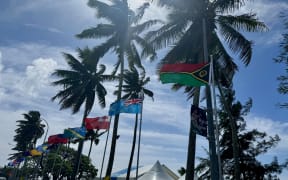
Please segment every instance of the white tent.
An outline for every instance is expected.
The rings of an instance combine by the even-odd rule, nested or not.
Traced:
[[[144,175],[140,177],[139,180],[176,180],[170,176],[161,165],[159,162],[160,161],[157,161],[150,170],[143,174]]]
[[[139,167],[138,172],[138,180],[178,180],[179,176],[178,176],[171,170],[166,166],[163,164],[162,166],[158,160],[154,165],[149,165],[141,167]],[[116,180],[125,180],[126,178],[127,173],[127,169],[123,169],[121,170],[116,172],[112,174],[111,179]],[[132,167],[130,174],[130,180],[135,180],[136,178],[136,167]],[[99,178],[95,178],[98,180],[99,180]]]

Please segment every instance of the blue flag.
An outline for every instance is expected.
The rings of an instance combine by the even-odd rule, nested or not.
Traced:
[[[64,130],[64,136],[67,138],[77,138],[84,139],[87,131],[85,127],[77,127],[75,128],[69,128]]]
[[[141,112],[141,106],[142,100],[140,99],[130,99],[128,100],[123,100],[117,101],[111,104],[110,107],[109,112],[109,116],[111,116],[122,113],[129,113],[136,114]]]

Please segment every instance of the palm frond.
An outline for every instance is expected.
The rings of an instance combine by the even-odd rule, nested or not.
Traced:
[[[163,21],[159,20],[150,20],[143,22],[143,23],[136,26],[131,27],[131,32],[132,30],[133,34],[139,34],[146,30],[152,26],[158,24],[158,23],[161,24],[159,23],[163,24]]]
[[[120,8],[118,4],[118,7],[114,4],[109,5],[103,2],[96,0],[89,0],[88,2],[88,6],[96,9],[97,11],[96,15],[97,15],[98,18],[104,18],[109,21],[113,24],[121,22],[121,18],[123,15],[123,11],[122,13],[121,6]]]
[[[141,56],[143,58],[150,57],[148,58],[152,61],[156,59],[157,55],[155,50],[151,44],[141,37],[137,35],[134,35],[133,39],[138,43],[136,44],[139,44],[142,49]]]
[[[85,72],[86,71],[85,68],[84,68],[82,63],[73,56],[71,54],[63,53],[65,59],[67,63],[70,67],[73,70],[81,72]]]
[[[96,38],[96,39],[106,37],[112,36],[115,32],[115,26],[110,24],[98,24],[97,27],[93,27],[88,29],[83,30],[81,33],[76,35],[77,38],[83,39],[87,39]]]
[[[147,2],[145,3],[143,3],[138,9],[137,7],[136,15],[133,19],[133,23],[137,24],[142,18],[145,12],[145,10],[151,5]]]
[[[223,36],[224,40],[228,43],[229,48],[235,53],[239,53],[239,55],[244,64],[247,66],[250,62],[252,55],[252,42],[247,40],[244,36],[232,27],[222,22],[219,22],[220,27],[220,31]]]
[[[248,1],[246,0],[218,0],[211,3],[214,5],[212,5],[214,9],[217,9],[215,10],[220,12],[218,13],[230,12],[234,12],[234,11],[239,9],[241,7],[245,5],[245,1]]]
[[[229,15],[223,16],[222,15],[218,16],[217,21],[221,21],[223,23],[227,24],[231,26],[237,30],[243,30],[249,32],[260,32],[267,31],[268,29],[268,27],[262,22],[258,21],[257,17],[256,19],[256,14],[251,14],[251,13],[249,14],[244,14],[236,16]]]
[[[110,49],[116,46],[117,46],[117,41],[115,36],[113,36],[110,38],[105,42],[100,45],[95,47],[94,49],[93,47],[93,51],[95,54],[96,55],[100,58],[104,56]]]

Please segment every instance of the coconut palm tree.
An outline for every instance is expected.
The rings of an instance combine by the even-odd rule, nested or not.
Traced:
[[[104,75],[106,67],[102,64],[98,66],[99,59],[95,55],[88,47],[82,50],[78,48],[78,52],[80,60],[76,59],[75,57],[70,54],[64,53],[65,59],[70,68],[70,70],[57,69],[53,74],[53,75],[61,79],[60,80],[54,81],[51,85],[58,86],[62,86],[63,90],[60,90],[53,98],[52,96],[52,101],[59,99],[60,109],[64,109],[71,108],[73,114],[79,112],[80,108],[84,103],[84,111],[82,123],[82,126],[84,126],[84,120],[88,115],[91,111],[95,100],[97,97],[100,107],[104,108],[106,104],[105,97],[107,92],[103,84],[104,81],[108,81],[115,80],[115,77],[108,75]],[[79,141],[77,160],[75,164],[74,177],[76,177],[79,167],[81,154],[83,146],[84,140]]]
[[[158,30],[150,32],[147,36],[147,39],[153,41],[155,49],[165,47],[169,44],[175,44],[164,57],[161,61],[159,65],[166,63],[175,63],[179,62],[192,63],[197,63],[203,61],[208,61],[207,54],[212,54],[217,68],[215,73],[221,84],[217,85],[227,85],[231,84],[232,79],[237,67],[231,56],[230,56],[223,43],[226,43],[227,47],[234,53],[239,55],[239,57],[245,65],[249,65],[252,55],[252,41],[247,40],[241,32],[243,31],[250,32],[254,32],[268,30],[264,23],[259,21],[254,13],[235,15],[236,14],[230,15],[233,13],[245,4],[246,0],[205,0],[201,1],[191,0],[181,0],[177,1],[167,0],[158,0],[159,5],[168,7],[170,11],[168,18],[168,22]],[[193,173],[194,165],[187,167],[187,174],[186,179],[193,179]],[[237,136],[233,137],[235,151],[237,153]],[[188,88],[188,93],[193,96],[196,88]],[[235,168],[236,179],[239,179],[239,168]],[[235,165],[239,164],[235,153]],[[188,173],[192,171],[192,175]],[[191,141],[189,144],[193,144]],[[195,154],[195,152],[190,154]]]
[[[17,158],[22,156],[23,152],[36,148],[36,144],[38,139],[41,138],[44,133],[44,129],[45,125],[41,123],[41,115],[39,111],[29,111],[26,115],[26,113],[23,114],[24,118],[24,120],[19,120],[15,121],[18,123],[18,128],[15,130],[16,134],[14,137],[14,141],[16,142],[16,146],[12,149],[18,151],[18,153],[12,154],[12,156],[8,159],[12,159]]]
[[[112,73],[113,74],[117,73],[120,67],[117,101],[121,99],[122,86],[123,82],[124,63],[125,57],[128,62],[128,65],[131,70],[135,66],[141,69],[144,75],[144,68],[141,62],[141,58],[147,57],[149,56],[152,60],[157,56],[152,46],[139,35],[153,25],[159,22],[158,20],[150,20],[140,23],[145,11],[149,7],[149,3],[145,3],[141,6],[135,12],[130,9],[126,0],[110,0],[109,4],[96,0],[89,0],[87,5],[97,10],[97,17],[105,19],[105,23],[100,23],[95,27],[87,29],[76,36],[81,39],[86,38],[108,38],[105,42],[95,47],[94,50],[98,57],[102,57],[112,49],[117,54],[118,58],[116,62],[115,67]],[[111,147],[106,173],[106,176],[110,176],[112,171],[114,160],[118,127],[119,115],[115,115]],[[141,55],[137,51],[140,47],[142,50]]]
[[[122,97],[122,99],[130,99],[139,98],[143,99],[145,94],[153,99],[153,92],[149,90],[144,87],[150,81],[150,77],[145,78],[145,76],[140,76],[137,70],[135,69],[134,69],[130,71],[126,70],[125,69],[124,75],[124,79],[123,92],[125,93]],[[138,122],[138,114],[136,114],[135,119],[134,131],[131,152],[129,162],[127,170],[127,174],[126,179],[129,180],[130,176],[130,173],[132,165],[134,154],[136,141]],[[115,91],[115,95],[119,92]]]

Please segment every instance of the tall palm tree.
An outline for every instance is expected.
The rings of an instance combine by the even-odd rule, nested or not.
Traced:
[[[152,98],[153,100],[153,92],[149,90],[144,87],[150,81],[150,77],[145,78],[145,76],[140,76],[137,70],[135,69],[134,69],[130,71],[126,70],[125,69],[124,75],[124,79],[123,92],[125,93],[122,97],[122,99],[126,99],[141,98],[144,100],[144,95],[146,95]],[[138,114],[136,114],[135,121],[133,137],[131,152],[128,166],[126,179],[129,180],[130,176],[130,173],[132,165],[134,154],[136,141],[138,124]],[[115,91],[116,95],[119,92]]]
[[[14,141],[16,142],[16,146],[12,149],[18,151],[18,153],[12,154],[12,156],[8,159],[12,159],[17,158],[22,156],[23,152],[36,148],[36,144],[38,139],[41,138],[44,133],[44,129],[45,125],[41,123],[41,115],[39,111],[29,111],[26,115],[26,113],[23,114],[24,118],[24,120],[17,120],[18,126],[19,127],[15,130],[16,134],[14,137]]]
[[[174,45],[160,62],[160,65],[166,63],[175,63],[179,62],[192,63],[197,63],[203,61],[208,61],[206,53],[213,54],[213,58],[216,60],[215,65],[217,68],[215,73],[221,85],[229,86],[237,67],[232,58],[227,51],[223,43],[226,43],[228,48],[234,53],[239,55],[239,57],[245,65],[249,65],[252,55],[252,42],[246,39],[243,34],[241,34],[242,31],[253,32],[268,30],[265,24],[257,19],[255,14],[229,15],[245,5],[246,0],[205,0],[201,1],[193,0],[181,0],[177,1],[167,0],[158,0],[159,5],[169,7],[170,11],[167,23],[157,31],[153,31],[147,35],[147,40],[148,39],[154,42],[154,47],[159,48],[166,47],[169,43]],[[186,179],[193,179],[193,173],[194,165],[187,165],[187,172]],[[234,136],[233,141],[234,152],[237,152],[237,136]],[[187,92],[193,96],[196,88],[188,88]],[[236,179],[239,179],[239,168],[235,168]],[[238,166],[238,162],[237,154],[235,154],[235,166]],[[188,161],[190,154],[194,154],[196,152],[188,154]],[[189,142],[189,144],[195,144],[195,142]],[[205,47],[207,47],[205,54]]]
[[[63,90],[60,90],[53,98],[52,96],[52,101],[59,99],[60,109],[64,109],[71,108],[73,114],[77,113],[80,109],[83,104],[85,104],[83,118],[82,122],[82,126],[84,126],[84,120],[88,115],[91,111],[95,100],[97,95],[98,102],[100,107],[104,108],[106,104],[105,99],[107,92],[103,84],[104,81],[110,81],[116,79],[110,75],[104,75],[106,67],[102,64],[98,66],[99,59],[95,57],[95,53],[88,48],[82,49],[84,50],[78,49],[79,58],[81,59],[80,61],[70,54],[64,53],[65,59],[70,68],[70,70],[57,69],[52,75],[59,77],[61,80],[54,81],[51,85],[58,86],[62,86]],[[75,164],[74,177],[76,177],[79,167],[81,154],[83,146],[84,141],[80,140],[78,148],[78,153],[77,158]]]
[[[151,60],[155,58],[156,54],[152,46],[139,35],[159,21],[155,20],[150,20],[140,23],[145,11],[149,7],[149,3],[145,3],[141,6],[135,12],[130,9],[126,0],[110,0],[109,4],[96,0],[89,0],[87,5],[97,10],[97,17],[105,19],[107,23],[100,23],[95,27],[87,29],[76,36],[79,38],[108,38],[105,42],[99,45],[94,48],[95,53],[100,57],[102,57],[111,50],[113,50],[119,56],[112,74],[114,74],[120,69],[119,82],[118,89],[117,100],[121,99],[122,86],[123,82],[124,63],[125,57],[128,62],[129,69],[133,69],[135,66],[141,69],[143,74],[145,72],[141,62],[141,58],[150,56]],[[119,114],[115,115],[111,147],[109,159],[106,172],[106,176],[110,176],[112,171],[114,160],[118,127]],[[141,56],[137,51],[140,47],[142,49]]]

